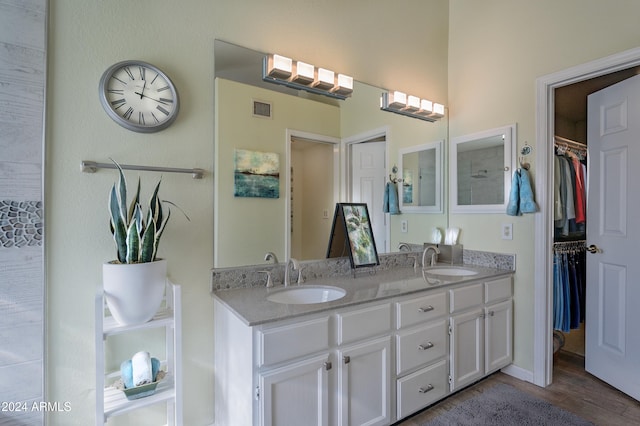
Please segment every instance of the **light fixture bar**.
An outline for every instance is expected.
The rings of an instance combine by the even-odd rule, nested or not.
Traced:
[[[351,94],[353,90],[353,80],[351,77],[341,74],[336,77],[334,72],[326,69],[313,67],[313,65],[291,60],[291,71],[287,77],[286,65],[283,72],[279,67],[275,73],[273,64],[275,57],[280,55],[268,55],[263,58],[263,68],[262,77],[263,81],[281,85],[298,90],[303,90],[308,92],[333,98],[343,100],[347,99]],[[313,76],[311,81],[309,81],[309,75]]]
[[[380,109],[386,111],[425,121],[433,122],[437,121],[444,116],[444,105],[436,103],[411,95],[407,96],[404,92],[394,91],[392,92],[383,92],[380,99]]]

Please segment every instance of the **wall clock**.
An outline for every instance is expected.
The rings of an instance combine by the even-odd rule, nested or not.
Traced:
[[[179,98],[176,88],[168,76],[158,68],[148,63],[137,60],[128,60],[114,64],[103,73],[99,85],[99,95],[101,103],[108,115],[121,126],[133,131],[147,133],[155,132],[166,128],[176,119],[179,109]]]

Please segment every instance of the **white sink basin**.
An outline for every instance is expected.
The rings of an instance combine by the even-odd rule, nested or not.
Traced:
[[[346,292],[345,290],[337,287],[329,286],[321,286],[309,285],[307,286],[302,286],[292,287],[274,292],[267,296],[267,300],[278,303],[289,304],[308,304],[330,302],[341,298],[345,296]]]
[[[437,267],[433,268],[430,268],[424,271],[428,274],[444,276],[452,276],[456,277],[471,276],[479,274],[474,270],[461,267]]]

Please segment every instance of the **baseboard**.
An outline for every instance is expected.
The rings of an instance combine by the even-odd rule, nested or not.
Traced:
[[[510,365],[502,369],[501,368],[501,372],[516,378],[527,382],[534,383],[533,379],[534,377],[532,372],[528,370],[524,369],[513,364]]]

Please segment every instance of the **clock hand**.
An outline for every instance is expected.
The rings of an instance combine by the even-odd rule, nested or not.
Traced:
[[[142,99],[144,95],[144,91],[146,86],[146,80],[142,80],[144,81],[144,83],[141,93],[139,93],[135,92],[135,93],[140,95],[140,99]]]
[[[134,94],[140,95],[141,99],[144,97],[148,98],[162,104],[167,104],[163,100],[154,98],[144,94],[140,92],[134,92]]]

